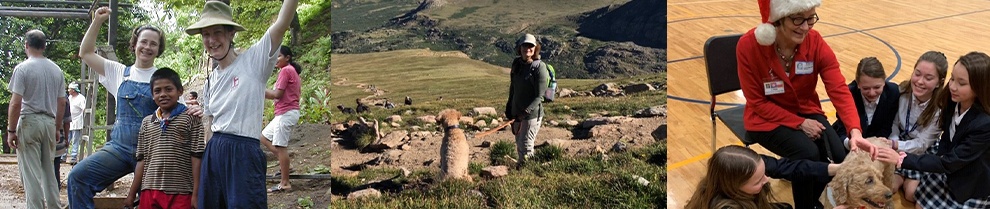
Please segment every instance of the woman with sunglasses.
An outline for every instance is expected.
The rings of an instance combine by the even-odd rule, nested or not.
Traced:
[[[819,32],[811,28],[819,19],[815,9],[821,4],[820,0],[758,0],[763,24],[743,34],[738,43],[736,52],[740,83],[746,100],[744,119],[748,139],[785,158],[841,163],[847,151],[836,131],[848,133],[852,150],[862,149],[870,152],[875,157],[877,148],[863,138],[862,128],[855,104],[834,54]],[[818,199],[827,184],[812,177],[792,180],[792,192],[796,208],[823,208]],[[816,89],[819,76],[824,83],[827,93],[847,130],[835,130],[830,126],[822,108]]]

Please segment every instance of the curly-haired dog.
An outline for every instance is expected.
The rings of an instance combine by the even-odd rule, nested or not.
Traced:
[[[441,147],[441,179],[453,178],[454,179],[460,179],[468,181],[473,181],[469,173],[470,148],[463,130],[458,127],[459,121],[462,114],[456,110],[452,109],[446,109],[441,111],[436,119],[438,123],[444,130],[444,135]]]
[[[825,206],[825,208],[832,208],[838,205],[845,205],[851,208],[892,208],[893,185],[894,165],[878,161],[873,161],[868,152],[860,150],[848,154],[830,183],[828,183],[826,190],[819,199]],[[890,147],[890,141],[884,138],[871,137],[866,139],[877,147]]]

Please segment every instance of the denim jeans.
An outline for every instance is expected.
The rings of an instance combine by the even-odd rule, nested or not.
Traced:
[[[135,154],[137,143],[137,137],[142,119],[146,116],[151,114],[157,109],[157,105],[153,102],[151,95],[150,84],[137,82],[125,79],[118,90],[116,106],[117,114],[117,121],[113,124],[113,129],[107,142],[102,149],[81,161],[70,171],[68,178],[68,197],[71,209],[81,208],[90,209],[95,208],[93,200],[95,194],[103,190],[118,179],[134,171],[136,165]],[[124,78],[129,77],[129,66],[124,73]]]
[[[77,160],[77,156],[80,144],[81,134],[81,130],[70,130],[69,135],[70,148],[69,150],[68,157],[73,160]],[[63,155],[63,160],[65,160],[65,158]]]

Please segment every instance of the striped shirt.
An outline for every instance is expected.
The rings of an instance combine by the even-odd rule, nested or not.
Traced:
[[[192,157],[201,158],[205,148],[202,125],[200,119],[183,112],[173,117],[167,121],[164,132],[162,126],[163,121],[155,113],[144,118],[139,132],[136,156],[137,161],[144,161],[143,177],[141,190],[149,189],[163,191],[168,194],[191,194],[193,190]]]

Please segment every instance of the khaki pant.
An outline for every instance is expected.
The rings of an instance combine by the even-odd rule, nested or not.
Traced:
[[[20,117],[16,132],[18,137],[17,160],[22,183],[28,208],[60,208],[58,195],[59,190],[53,166],[51,166],[55,150],[56,130],[54,118],[50,116],[42,114],[28,114]]]

